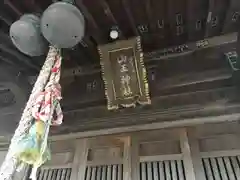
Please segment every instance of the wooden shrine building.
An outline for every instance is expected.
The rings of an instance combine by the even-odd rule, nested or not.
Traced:
[[[240,26],[239,22],[240,8],[240,0],[75,0],[75,4],[83,14],[86,22],[86,32],[82,41],[75,48],[63,50],[63,71],[61,79],[63,94],[62,106],[64,113],[64,123],[60,126],[51,128],[51,142],[52,160],[39,169],[38,180],[240,180],[240,68],[238,55],[240,55]],[[0,143],[0,161],[3,159],[14,131],[20,119],[21,113],[44,60],[46,56],[30,57],[23,54],[16,49],[11,42],[9,35],[9,28],[13,22],[26,13],[36,13],[40,14],[54,1],[46,0],[1,0],[0,5]],[[130,39],[134,37],[141,37],[141,47],[143,51],[143,59],[147,74],[151,104],[113,110],[108,110],[103,77],[102,77],[98,47],[110,43],[114,43],[109,34],[113,29],[119,32],[119,41]],[[17,173],[14,179],[28,179],[28,173],[27,172]]]

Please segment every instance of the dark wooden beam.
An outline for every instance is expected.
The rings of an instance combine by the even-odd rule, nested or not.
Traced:
[[[113,14],[107,2],[105,1],[107,0],[100,0],[100,3],[102,7],[104,10],[104,12],[110,21],[114,23],[114,25],[118,27],[119,35],[120,35],[120,39],[124,39],[125,38],[123,33],[120,28],[119,24]]]
[[[89,36],[85,36],[82,41],[81,45],[86,49],[87,52],[88,50],[88,54],[96,61],[94,62],[99,62],[100,60],[96,44],[93,44],[95,43],[91,41]]]
[[[23,15],[23,14],[13,3],[9,0],[4,0],[4,4],[8,5],[19,17]]]
[[[106,107],[90,108],[80,111],[75,111],[69,112],[65,114],[66,123],[60,127],[58,133],[70,133],[83,131],[104,129],[113,128],[119,128],[127,125],[126,130],[131,126],[137,125],[142,127],[146,124],[156,122],[162,122],[163,124],[176,122],[179,126],[187,125],[183,123],[185,122],[180,122],[180,120],[186,121],[189,120],[188,123],[198,119],[197,123],[203,123],[202,118],[209,119],[205,122],[217,122],[221,116],[230,116],[238,112],[238,117],[234,120],[238,120],[240,116],[239,112],[240,103],[238,102],[232,103],[232,100],[237,96],[232,88],[223,88],[225,89],[211,90],[191,93],[179,95],[174,97],[168,97],[165,100],[161,98],[153,100],[151,107],[130,109],[120,110],[115,112],[111,112],[106,109]],[[178,106],[173,106],[175,102],[180,102],[184,103]],[[220,121],[231,121],[230,117]],[[218,115],[218,117],[214,120],[209,120]],[[68,129],[67,131],[61,131],[61,128]],[[171,109],[166,107],[171,106]],[[67,119],[70,120],[67,124]],[[78,121],[81,119],[81,122]]]
[[[236,0],[230,0],[228,7],[226,7],[226,11],[225,18],[223,25],[222,32],[224,33],[233,32],[238,30],[238,19],[240,16],[240,1]]]
[[[238,57],[240,54],[240,18],[238,24],[238,28],[237,41],[237,46],[236,46]]]
[[[17,59],[31,68],[38,71],[40,70],[40,67],[39,67],[32,63],[32,60],[19,52],[13,49],[12,49],[1,43],[0,44],[0,49],[5,52],[11,54],[9,55],[13,55]]]
[[[197,91],[210,88],[218,88],[223,86],[227,86],[230,81],[231,83],[231,77],[232,75],[231,70],[226,67],[225,69],[216,69],[200,72],[199,73],[193,72],[184,74],[184,72],[177,74],[173,77],[166,77],[162,76],[160,77],[157,73],[152,79],[149,75],[149,86],[151,90],[151,97],[155,98],[163,96],[177,96],[178,94]],[[63,105],[65,110],[83,109],[96,106],[103,105],[105,104],[104,85],[102,81],[100,72],[94,74],[81,76],[76,77],[77,81],[73,82],[71,86],[65,87],[66,91],[63,92],[65,99]],[[65,77],[67,78],[62,78],[62,82],[64,85],[65,81],[69,81],[69,77]],[[88,87],[93,85],[94,81],[94,88]],[[152,70],[147,69],[148,73]],[[82,86],[78,86],[80,82]]]
[[[39,1],[35,0],[23,0],[24,6],[27,7],[28,11],[32,12],[33,11],[36,13],[42,13],[43,11],[40,7],[39,3],[41,3]]]
[[[206,0],[190,0],[192,1],[187,1],[187,11],[186,16],[187,24],[186,26],[188,34],[188,39],[189,41],[193,41],[201,39],[204,37],[204,25],[207,11],[205,5]]]
[[[75,2],[77,6],[82,12],[84,16],[87,20],[87,23],[89,23],[89,30],[91,31],[91,35],[92,35],[95,40],[96,38],[97,43],[101,44],[107,41],[102,37],[101,33],[102,31],[100,27],[98,25],[96,21],[92,15],[88,10],[86,6],[84,5],[82,0],[75,0]]]
[[[222,46],[227,48],[228,46],[232,45],[237,42],[237,33],[231,33],[223,35],[214,37],[206,39],[206,45],[198,46],[199,41],[193,42],[186,44],[187,49],[183,51],[179,51],[175,50],[179,48],[179,46],[174,46],[170,48],[165,49],[161,49],[158,51],[154,51],[150,53],[145,53],[144,56],[144,60],[146,64],[147,67],[150,68],[156,67],[156,64],[162,60],[171,59],[178,60],[178,56],[180,59],[180,57],[192,54],[198,51],[203,50],[208,48],[212,48]],[[79,76],[93,74],[101,71],[99,64],[100,63],[96,63],[95,65],[94,63],[93,68],[86,67],[88,68],[83,67],[81,68],[81,72],[79,72]],[[75,68],[74,68],[66,70],[64,74],[63,72],[63,77],[66,76],[71,76],[71,72],[76,71]],[[99,55],[96,51],[96,59],[99,59]],[[148,62],[149,64],[151,61],[151,65],[148,66]],[[95,49],[95,46],[93,46],[93,49]]]
[[[14,48],[10,39],[8,35],[7,36],[4,32],[0,32],[0,40],[1,38],[0,46],[0,50],[2,50],[4,52],[13,56],[18,60],[23,63],[27,66],[30,67],[30,68],[38,71],[41,68],[37,66],[33,63],[32,64],[32,60],[28,57],[18,51]]]
[[[0,61],[1,60],[6,63],[10,65],[11,65],[17,69],[22,70],[27,70],[27,67],[29,66],[25,66],[25,67],[16,63],[16,60],[14,60],[9,57],[5,57],[1,55],[0,57]]]
[[[10,25],[14,22],[11,18],[7,17],[7,15],[3,12],[5,11],[1,11],[0,14],[0,19],[5,22],[8,26],[12,26]]]
[[[150,28],[153,32],[155,29],[155,27],[152,21],[153,21],[153,14],[151,6],[151,1],[150,0],[146,0],[145,2],[146,6],[145,6],[148,19],[150,26]]]
[[[210,31],[212,27],[212,17],[214,9],[214,0],[209,0],[207,17],[205,27],[205,32],[204,37],[206,38],[210,35]]]
[[[135,34],[135,36],[139,36],[140,35],[137,29],[136,28],[136,24],[133,16],[131,12],[130,6],[128,1],[130,0],[122,0],[123,6],[126,13],[128,17],[130,24],[130,25],[132,29]]]

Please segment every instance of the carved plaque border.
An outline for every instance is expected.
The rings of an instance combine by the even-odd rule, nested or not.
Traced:
[[[136,37],[131,39],[118,41],[108,44],[99,46],[98,49],[100,56],[100,60],[102,72],[102,77],[104,82],[105,88],[105,94],[107,99],[108,105],[109,106],[107,106],[109,110],[117,109],[121,106],[126,107],[132,107],[136,106],[136,103],[142,104],[151,104],[151,102],[149,94],[149,87],[147,78],[147,74],[143,59],[143,54],[141,45],[141,41],[140,37]],[[130,49],[134,50],[133,51],[134,57],[133,57],[136,68],[136,74],[139,91],[140,92],[134,103],[130,103],[119,100],[121,99],[116,98],[116,91],[114,81],[114,73],[112,69],[112,65],[110,55],[113,52],[115,52],[123,50],[128,50]]]

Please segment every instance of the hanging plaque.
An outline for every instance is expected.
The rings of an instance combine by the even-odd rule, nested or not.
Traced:
[[[110,44],[104,45],[99,46],[99,51],[101,62],[102,71],[102,75],[105,85],[105,92],[108,103],[108,110],[117,109],[120,107],[133,107],[137,104],[150,104],[149,89],[147,78],[146,71],[143,60],[143,56],[140,37],[139,37],[128,40],[118,41]]]

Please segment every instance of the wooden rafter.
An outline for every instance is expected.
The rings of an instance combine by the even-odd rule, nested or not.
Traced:
[[[22,16],[24,14],[9,0],[4,0],[4,4],[8,5],[18,16]]]
[[[205,38],[209,36],[210,35],[210,31],[212,24],[212,16],[214,8],[214,0],[209,0],[208,8],[208,12],[205,28],[205,32],[204,36]]]
[[[240,54],[240,25],[238,25],[238,30],[237,43],[237,47],[236,45],[237,48],[237,52],[239,56]],[[240,20],[239,21],[240,23]]]
[[[3,13],[5,12],[0,12],[0,19],[3,21],[9,26],[13,23],[13,20],[12,20]]]
[[[229,5],[226,9],[226,13],[225,20],[223,24],[223,28],[222,29],[223,33],[229,32],[229,30],[232,31],[234,31],[236,27],[235,25],[237,24],[237,18],[239,17],[240,9],[240,2],[237,0],[230,0]],[[232,29],[232,25],[235,24],[234,27],[234,29]],[[234,22],[234,15],[236,19]]]
[[[152,23],[153,17],[151,5],[151,1],[150,0],[146,0],[145,2],[146,6],[145,6],[148,19],[150,25],[150,29],[153,30],[154,29],[154,25]]]
[[[131,12],[130,7],[128,0],[122,0],[123,5],[124,9],[125,10],[127,15],[130,22],[131,27],[136,36],[139,36],[139,33],[136,28],[136,23]]]
[[[105,42],[105,41],[102,36],[101,34],[101,30],[96,21],[92,15],[88,10],[86,6],[83,4],[82,0],[75,0],[76,5],[78,6],[83,13],[89,24],[91,33],[93,36],[95,40],[96,38],[97,43],[98,43],[102,44],[101,43]]]
[[[118,27],[119,35],[120,33],[120,38],[125,38],[123,33],[120,28],[119,23],[118,24],[117,20],[111,10],[107,2],[105,1],[107,0],[100,0],[100,3],[102,7],[104,10],[104,12],[110,20],[112,22]]]
[[[198,20],[199,12],[193,12],[196,6],[200,5],[199,4],[198,1],[200,0],[190,0],[192,1],[187,1],[187,8],[186,6],[187,11],[186,16],[187,21],[187,25],[186,29],[187,27],[188,36],[188,40],[190,40],[190,41],[196,38],[195,36],[196,30],[195,32],[196,21]]]

